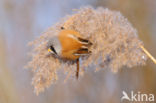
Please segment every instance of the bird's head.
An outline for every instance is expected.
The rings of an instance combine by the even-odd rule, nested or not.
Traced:
[[[48,52],[55,55],[59,55],[61,51],[61,45],[59,40],[57,36],[54,37],[50,39],[49,40],[47,44]]]

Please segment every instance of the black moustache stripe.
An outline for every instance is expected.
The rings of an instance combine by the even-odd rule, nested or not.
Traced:
[[[56,55],[57,53],[53,46],[50,46],[50,48]]]

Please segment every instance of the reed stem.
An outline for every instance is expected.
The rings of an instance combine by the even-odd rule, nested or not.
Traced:
[[[140,46],[140,47],[151,60],[156,64],[156,60],[146,49],[142,46]]]

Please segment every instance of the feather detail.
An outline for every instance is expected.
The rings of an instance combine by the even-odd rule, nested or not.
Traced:
[[[81,38],[82,37],[78,37],[79,42],[82,42],[80,43],[85,44],[89,46],[93,44],[89,41],[89,40]]]
[[[78,37],[72,34],[69,34],[68,37],[69,37],[76,40],[82,44],[90,46],[91,45],[93,44],[89,41],[89,40],[81,38],[82,37]]]
[[[88,48],[81,48],[75,52],[74,55],[78,56],[82,56],[91,54],[91,51],[88,50]]]
[[[89,49],[92,44],[89,40],[81,38],[81,36],[78,32],[71,30],[62,30],[59,35],[58,37],[60,41],[62,49],[60,57],[61,56],[63,58],[69,59],[71,60],[75,60],[79,58],[80,56],[84,56],[89,54],[92,52],[90,51],[89,50]]]

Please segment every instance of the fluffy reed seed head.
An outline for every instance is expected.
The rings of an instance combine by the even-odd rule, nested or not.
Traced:
[[[93,44],[92,49],[91,47],[92,54],[88,57],[83,57],[81,60],[80,69],[82,73],[82,68],[89,69],[89,66],[94,66],[96,71],[97,70],[107,68],[111,69],[113,72],[117,72],[118,70],[124,66],[131,68],[131,67],[145,64],[146,58],[147,58],[143,51],[142,51],[140,47],[140,46],[144,44],[139,40],[136,29],[134,29],[127,19],[119,12],[110,10],[106,8],[100,8],[94,9],[91,7],[87,7],[77,10],[76,14],[69,15],[58,22],[58,23],[51,27],[45,32],[37,39],[30,43],[30,44],[34,46],[34,48],[31,53],[32,57],[32,60],[28,63],[28,67],[26,68],[32,68],[32,69],[34,76],[32,82],[36,94],[38,94],[43,91],[47,87],[54,83],[58,80],[58,72],[61,68],[64,70],[63,72],[67,78],[72,76],[75,75],[76,65],[67,61],[62,61],[52,56],[48,56],[47,45],[48,40],[53,37],[53,36],[58,35],[61,30],[61,27],[65,27],[63,28],[68,29],[74,30],[80,33],[84,38],[88,38]]]

